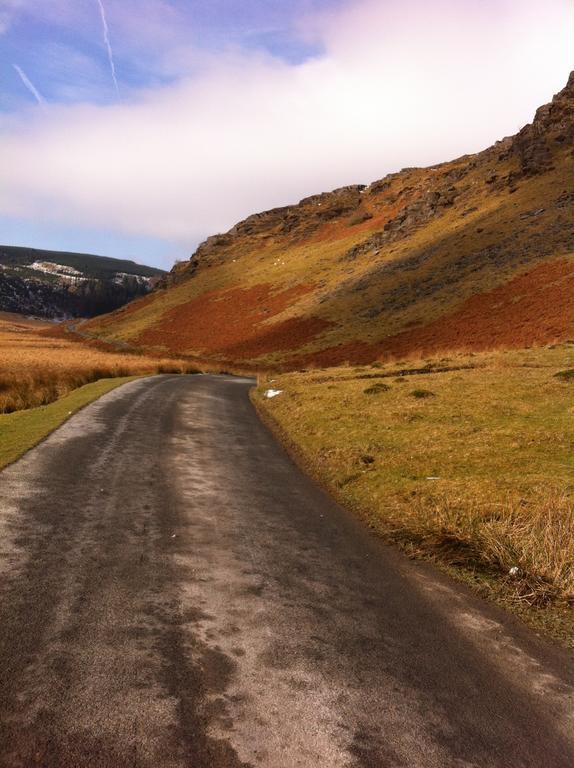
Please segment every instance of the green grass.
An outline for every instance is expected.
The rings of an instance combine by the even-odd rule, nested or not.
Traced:
[[[345,505],[355,511],[386,540],[397,543],[413,556],[434,559],[457,576],[574,647],[574,451],[574,391],[555,375],[572,365],[573,346],[566,344],[553,348],[479,355],[434,361],[441,367],[451,365],[453,370],[392,378],[398,366],[389,365],[358,371],[347,367],[276,376],[272,386],[284,394],[268,401],[261,394],[269,386],[262,380],[254,398],[259,407],[272,418],[307,468]],[[380,396],[365,396],[365,373],[384,375],[390,389]],[[434,397],[413,396],[418,392],[433,392]],[[460,362],[475,366],[461,371]]]
[[[48,405],[7,414],[0,414],[0,469],[15,461],[27,451],[36,445],[68,419],[75,412],[115,388],[138,377],[128,377],[108,379],[102,379],[79,388],[59,400]]]

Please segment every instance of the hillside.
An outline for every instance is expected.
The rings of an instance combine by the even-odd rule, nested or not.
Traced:
[[[158,291],[113,314],[87,323],[86,330],[105,338],[125,341],[157,351],[191,355],[262,367],[298,368],[311,364],[366,363],[381,358],[461,348],[475,350],[497,347],[521,347],[574,338],[574,72],[564,90],[537,112],[533,122],[515,135],[480,153],[428,168],[408,168],[367,186],[357,185],[306,198],[296,205],[253,215],[224,234],[208,238],[187,263],[177,265]]]
[[[9,246],[0,246],[0,311],[14,312],[48,318],[89,317],[111,311],[142,295],[147,294],[163,273],[161,270],[137,264],[131,261],[86,254],[42,250]]]

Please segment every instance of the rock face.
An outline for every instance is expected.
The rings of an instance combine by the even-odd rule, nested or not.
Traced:
[[[327,227],[358,227],[377,219],[377,210],[388,209],[390,214],[383,224],[382,228],[348,251],[342,258],[350,262],[364,253],[377,253],[383,245],[405,236],[451,207],[459,196],[461,188],[454,183],[464,179],[467,170],[463,168],[438,168],[432,169],[409,168],[368,185],[347,186],[330,192],[308,197],[296,204],[252,215],[225,233],[212,236],[200,245],[187,264],[178,263],[165,284],[169,285],[190,277],[200,268],[223,264],[239,248],[270,246],[280,243],[288,247],[307,242]]]
[[[552,167],[553,150],[557,147],[567,146],[574,149],[574,72],[572,72],[565,88],[553,98],[552,102],[539,108],[532,123],[524,127],[514,139],[511,146],[510,153],[518,157],[520,164],[520,171],[513,176],[516,178],[540,174]]]
[[[296,205],[277,208],[252,215],[237,224],[225,234],[218,234],[210,237],[201,244],[191,258],[191,264],[186,268],[180,264],[176,269],[178,276],[190,276],[199,264],[210,263],[219,263],[224,254],[239,241],[249,240],[260,243],[270,242],[279,239],[287,243],[297,243],[309,237],[326,223],[351,215],[361,209],[362,193],[365,189],[365,185],[354,185],[337,189],[331,192],[311,196],[302,200]]]
[[[206,239],[188,262],[178,264],[162,284],[165,290],[101,323],[102,335],[113,334],[133,343],[179,354],[204,355],[229,363],[290,366],[373,360],[384,350],[394,349],[390,339],[400,336],[400,354],[408,354],[408,345],[434,345],[431,336],[414,330],[432,326],[436,339],[453,339],[466,348],[470,345],[459,308],[466,300],[476,316],[472,326],[476,338],[495,340],[540,343],[545,339],[574,338],[563,281],[571,279],[569,270],[545,268],[554,261],[574,262],[574,73],[563,90],[536,113],[533,122],[515,136],[502,139],[484,151],[427,168],[405,168],[368,185],[353,185],[304,198],[299,203],[254,214],[224,233]],[[544,303],[536,300],[542,286],[520,279],[528,271],[546,281]],[[494,326],[502,317],[510,324],[502,337]],[[495,289],[498,305],[480,297]],[[553,295],[562,314],[551,314]],[[91,322],[89,331],[99,333],[98,321]],[[455,317],[461,332],[449,321]],[[520,300],[523,289],[529,300]]]
[[[117,309],[133,299],[149,293],[161,275],[163,271],[122,260],[76,253],[64,253],[6,246],[0,246],[0,311],[12,312],[54,319],[65,319],[75,317],[91,317]]]
[[[521,178],[543,173],[551,168],[556,148],[574,147],[574,71],[565,88],[553,98],[552,102],[539,108],[532,123],[526,126],[514,137],[502,140],[491,148],[473,158],[463,158],[451,167],[429,179],[424,169],[408,168],[368,185],[353,185],[305,198],[296,205],[282,207],[249,216],[226,233],[212,236],[200,245],[187,264],[178,264],[169,283],[190,277],[200,266],[221,263],[235,247],[249,241],[256,247],[279,240],[287,245],[307,240],[326,223],[342,220],[357,225],[374,218],[372,212],[365,210],[365,198],[381,198],[381,204],[398,204],[399,210],[384,226],[382,230],[348,251],[345,257],[351,261],[362,253],[375,252],[383,245],[438,216],[454,203],[462,190],[457,184],[476,168],[492,161],[518,160],[518,166],[510,172],[492,173],[485,182],[495,191],[506,186],[512,186]],[[390,189],[398,189],[394,195],[389,195]],[[416,179],[413,185],[407,181],[412,178]]]
[[[25,280],[14,275],[8,276],[0,273],[0,307],[1,311],[23,314],[52,319],[72,317],[71,302],[66,290],[63,286],[59,288],[37,280]]]

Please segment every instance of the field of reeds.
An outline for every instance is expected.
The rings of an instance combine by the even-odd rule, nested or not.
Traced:
[[[262,378],[253,399],[312,474],[386,540],[398,544],[413,557],[431,558],[490,597],[508,606],[528,620],[574,646],[574,343],[521,351],[449,356],[444,358],[307,371]],[[270,400],[264,396],[269,387],[282,392]]]
[[[163,359],[99,348],[57,329],[54,325],[28,319],[14,315],[0,314],[0,415],[51,403],[84,385],[102,379],[164,373],[192,373],[198,370],[184,360]]]

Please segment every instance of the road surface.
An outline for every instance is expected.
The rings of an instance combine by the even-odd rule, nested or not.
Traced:
[[[548,646],[518,624],[423,564],[414,564],[384,546],[301,473],[259,421],[248,398],[249,379],[161,376],[126,384],[83,410],[24,458],[0,474],[0,766],[194,768],[296,768],[572,768],[574,764],[574,685],[571,655]]]

